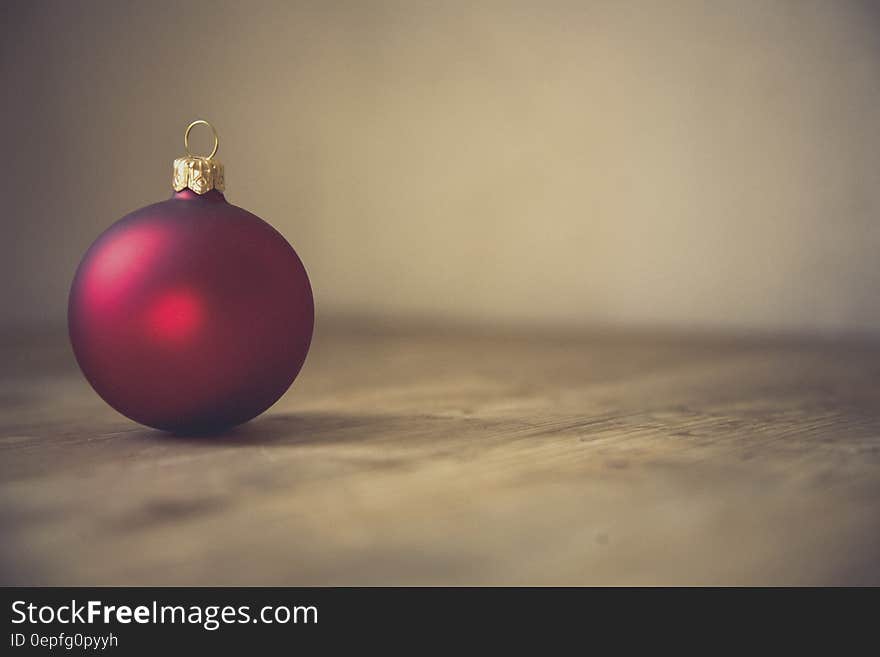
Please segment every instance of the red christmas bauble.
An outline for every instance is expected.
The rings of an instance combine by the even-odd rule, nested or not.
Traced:
[[[107,229],[88,250],[76,273],[69,298],[69,332],[76,358],[88,382],[109,405],[140,424],[177,432],[208,432],[244,422],[265,411],[283,395],[299,372],[310,345],[314,320],[313,298],[307,273],[295,251],[277,231],[258,217],[229,203],[217,188],[200,194],[185,188],[170,199],[132,212]]]

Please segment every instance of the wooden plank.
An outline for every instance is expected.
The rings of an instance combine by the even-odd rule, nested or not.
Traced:
[[[307,365],[290,393],[262,418],[220,437],[174,437],[135,426],[105,406],[79,375],[65,342],[56,338],[6,338],[0,376],[0,581],[5,584],[816,584],[880,584],[880,348],[877,344],[746,340],[640,335],[535,336],[432,330],[339,330],[321,325]]]

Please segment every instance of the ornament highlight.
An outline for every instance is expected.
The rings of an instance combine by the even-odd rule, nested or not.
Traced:
[[[313,332],[314,308],[310,282],[301,260],[287,241],[264,220],[226,201],[224,166],[213,159],[220,144],[215,130],[213,152],[204,158],[189,151],[189,133],[195,125],[213,126],[201,120],[191,123],[184,136],[187,155],[174,161],[172,198],[129,213],[106,230],[87,251],[75,275],[69,297],[68,320],[71,343],[80,368],[92,387],[110,406],[136,422],[166,431],[199,433],[219,430],[251,420],[274,404],[291,385],[305,361]]]

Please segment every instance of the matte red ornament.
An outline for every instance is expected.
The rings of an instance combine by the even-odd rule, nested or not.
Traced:
[[[215,431],[253,419],[276,402],[292,384],[306,358],[313,332],[314,310],[310,281],[302,263],[292,247],[274,228],[253,214],[229,203],[216,187],[199,194],[187,187],[166,200],[133,212],[112,225],[89,249],[76,272],[70,293],[68,318],[70,338],[78,363],[93,388],[113,408],[140,424],[175,432]]]

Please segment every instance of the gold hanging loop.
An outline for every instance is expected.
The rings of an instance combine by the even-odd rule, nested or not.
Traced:
[[[198,119],[189,124],[185,130],[184,141],[185,149],[188,155],[196,157],[202,157],[208,160],[212,159],[219,149],[219,136],[214,126],[206,120]],[[214,140],[213,149],[209,155],[205,156],[199,156],[191,152],[189,144],[189,136],[192,129],[198,125],[204,125],[210,128],[213,134]]]

